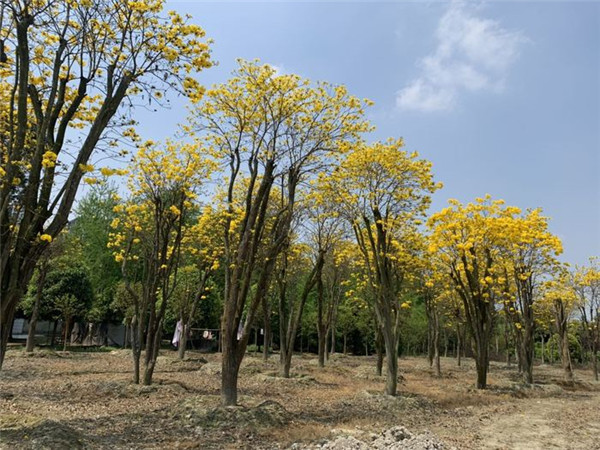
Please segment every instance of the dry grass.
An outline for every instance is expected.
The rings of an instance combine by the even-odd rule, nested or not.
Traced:
[[[118,350],[108,353],[45,354],[41,357],[26,357],[19,351],[10,351],[0,375],[0,445],[4,448],[54,448],[52,442],[91,448],[283,448],[295,442],[313,442],[330,437],[338,431],[361,434],[380,431],[387,426],[402,425],[416,432],[430,430],[449,444],[462,448],[600,448],[600,385],[592,380],[591,371],[579,370],[574,385],[565,385],[559,367],[538,365],[535,369],[536,386],[527,388],[521,384],[515,369],[493,362],[490,371],[490,390],[480,391],[474,388],[475,375],[473,363],[465,359],[461,368],[450,358],[442,360],[443,377],[436,377],[424,358],[402,358],[399,364],[403,379],[396,399],[381,395],[385,379],[374,375],[375,358],[335,355],[324,369],[318,368],[315,355],[296,355],[293,361],[292,379],[283,380],[277,377],[277,354],[265,363],[259,356],[249,355],[243,363],[239,382],[240,402],[250,412],[265,400],[275,401],[284,408],[286,424],[261,427],[245,421],[244,414],[225,416],[211,413],[219,405],[220,355],[202,355],[191,352],[187,361],[177,361],[175,352],[164,351],[159,358],[154,385],[150,387],[131,385],[130,353]],[[175,414],[186,401],[203,410],[192,420],[184,414]],[[69,433],[79,441],[68,441]],[[238,417],[229,421],[222,417]]]

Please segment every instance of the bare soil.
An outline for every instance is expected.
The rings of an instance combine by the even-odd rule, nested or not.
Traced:
[[[37,351],[33,356],[16,349],[8,353],[0,377],[0,448],[13,449],[48,448],[55,449],[90,448],[94,449],[155,448],[249,448],[385,448],[376,445],[385,435],[414,434],[415,442],[430,442],[420,447],[397,446],[392,448],[439,448],[437,441],[444,448],[475,449],[600,449],[600,384],[593,381],[591,371],[578,369],[574,386],[564,384],[559,366],[536,366],[534,373],[536,384],[530,387],[522,385],[515,368],[492,362],[489,375],[490,388],[484,391],[474,389],[475,371],[471,361],[464,361],[460,368],[452,358],[442,359],[443,377],[436,377],[424,358],[400,358],[401,381],[397,398],[383,395],[384,379],[375,375],[375,358],[333,355],[324,369],[318,368],[316,355],[295,355],[291,379],[276,377],[278,354],[264,364],[260,356],[248,355],[243,362],[239,381],[240,407],[219,408],[220,355],[189,352],[185,361],[179,361],[175,351],[162,351],[152,387],[131,384],[131,358],[128,350],[105,352],[69,352]]]

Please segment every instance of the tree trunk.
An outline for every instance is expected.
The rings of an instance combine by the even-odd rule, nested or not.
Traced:
[[[318,345],[318,366],[322,369],[325,365],[325,358],[327,335],[327,325],[325,322],[325,313],[324,309],[325,307],[324,288],[322,276],[322,265],[319,265],[316,275],[317,305],[317,323]]]
[[[8,293],[0,292],[1,300],[1,305],[2,312],[0,315],[0,369],[1,369],[6,353],[8,341],[11,336],[13,324],[14,315],[16,307],[21,296],[17,293]],[[18,296],[18,298],[14,300],[13,296]]]
[[[222,360],[222,373],[221,398],[223,406],[233,406],[237,405],[237,387],[239,368],[239,363],[234,349],[224,340]]]
[[[599,376],[598,357],[598,351],[596,350],[592,352],[593,364],[593,368],[595,381],[599,381]]]
[[[523,369],[524,381],[527,384],[533,384],[533,368],[534,346],[534,338],[533,334],[534,330],[534,326],[525,322],[525,331],[523,336],[521,345],[522,349],[521,351],[522,355],[522,365]]]
[[[345,332],[343,335],[343,354],[346,355],[347,353],[347,335]],[[367,357],[368,355],[368,349],[367,351]]]
[[[446,330],[444,329],[443,335],[444,337],[444,357],[447,358],[448,356],[448,352],[449,342]]]
[[[182,327],[178,350],[178,358],[182,361],[185,357],[185,355],[187,347],[187,337],[189,333],[190,328],[190,324],[188,323],[184,323]]]
[[[545,342],[543,334],[541,337],[541,362],[543,366],[545,363],[545,353],[544,348]]]
[[[397,338],[394,334],[391,328],[387,330],[383,330],[383,334],[385,346],[386,358],[386,374],[385,393],[388,395],[395,396],[397,389],[398,364],[397,347]]]
[[[34,306],[29,324],[28,335],[26,345],[26,352],[33,352],[35,344],[35,334],[39,312],[40,304],[46,276],[47,270],[47,264],[42,262],[39,272],[39,276],[36,289],[35,303]]]
[[[334,316],[334,320],[331,325],[331,339],[330,352],[332,355],[335,354],[336,350],[336,333],[335,314]]]
[[[68,336],[70,325],[70,317],[66,317],[65,319],[64,326],[63,346],[63,351],[64,353],[67,349],[68,341]]]
[[[383,338],[381,330],[378,327],[375,344],[376,351],[377,355],[376,374],[378,376],[382,376],[382,372],[384,356],[383,349]]]
[[[143,385],[151,385],[157,359],[159,352],[162,333],[162,318],[155,321],[154,326],[149,326],[147,333],[145,356],[145,363]]]
[[[129,324],[125,322],[124,326],[123,345],[123,349],[126,349],[129,336]]]
[[[457,348],[456,354],[457,362],[457,366],[461,367],[461,333],[460,326],[458,323],[457,328],[457,339],[456,350]]]
[[[263,347],[263,361],[267,361],[269,357],[270,353],[271,327],[271,323],[270,310],[267,296],[265,296],[262,301],[263,315],[264,338]]]
[[[574,381],[572,365],[570,355],[568,336],[568,315],[566,311],[565,306],[562,300],[556,299],[554,303],[555,322],[557,327],[560,353],[565,379],[566,382],[571,383]]]
[[[435,336],[433,312],[433,300],[427,296],[425,302],[425,307],[427,322],[427,356],[430,368],[432,368],[434,363],[434,358],[435,354],[434,343]]]
[[[321,369],[325,366],[326,352],[327,336],[325,330],[321,329],[318,329],[318,365]]]
[[[285,378],[290,378],[291,360],[291,353],[290,355],[289,353],[284,356],[282,361],[280,363],[280,368],[279,373],[280,377]]]
[[[436,376],[441,377],[440,352],[440,343],[439,320],[439,316],[437,310],[433,310],[433,336],[434,358],[435,364]]]
[[[567,329],[559,331],[559,344],[561,351],[561,360],[563,368],[565,378],[565,382],[572,383],[574,380],[573,370],[570,355],[568,336]]]
[[[476,364],[477,376],[477,389],[485,389],[487,386],[487,376],[489,360],[489,351],[488,346],[478,343],[477,346]]]
[[[142,326],[138,317],[134,316],[131,322],[131,347],[132,351],[133,373],[133,382],[138,385],[140,381],[140,370],[141,350],[142,330]]]
[[[51,339],[50,346],[53,347],[55,343],[56,337],[56,333],[58,325],[58,320],[55,320],[53,326],[53,330],[51,335]]]

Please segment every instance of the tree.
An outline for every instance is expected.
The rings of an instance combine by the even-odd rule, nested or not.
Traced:
[[[165,92],[175,90],[186,93],[195,101],[201,94],[198,83],[188,75],[210,66],[209,49],[202,29],[175,13],[160,17],[164,0],[131,1],[111,0],[69,0],[15,1],[1,0],[0,10],[5,56],[0,63],[2,100],[0,104],[0,326],[0,367],[3,361],[15,309],[25,292],[39,257],[66,224],[84,174],[93,169],[94,156],[105,151],[104,157],[115,157],[120,128],[133,123],[127,115],[116,115],[124,102],[131,107],[135,96],[146,96],[160,104]]]
[[[539,289],[541,282],[556,270],[558,262],[555,258],[562,252],[562,245],[560,240],[548,231],[548,218],[542,216],[539,209],[531,210],[522,215],[518,208],[513,208],[513,216],[505,216],[500,225],[503,229],[502,234],[498,235],[501,252],[500,257],[504,259],[505,269],[504,280],[500,277],[499,281],[504,283],[505,302],[508,308],[508,316],[515,327],[515,334],[517,338],[520,364],[523,371],[524,381],[529,384],[533,383],[533,365],[535,328],[534,311],[535,303],[540,297]],[[512,278],[512,284],[508,279]]]
[[[558,337],[559,353],[563,368],[565,381],[571,384],[574,379],[573,370],[569,346],[569,323],[572,315],[577,308],[577,298],[567,277],[565,271],[561,275],[545,283],[544,287],[543,297],[537,310],[548,310],[553,317]],[[541,311],[537,313],[548,316]]]
[[[128,202],[117,207],[118,217],[114,220],[110,246],[115,249],[115,259],[120,262],[126,287],[134,301],[134,313],[132,321],[132,348],[134,364],[134,383],[140,383],[140,372],[141,341],[145,336],[145,353],[143,383],[147,385],[151,384],[161,339],[163,322],[168,302],[176,286],[182,243],[186,235],[190,230],[189,223],[195,208],[193,201],[197,196],[198,190],[209,177],[213,166],[201,151],[198,143],[177,145],[167,140],[163,147],[149,140],[139,150],[131,164],[128,186],[132,197]],[[141,296],[133,287],[135,282],[142,282]]]
[[[62,318],[63,322],[63,350],[66,350],[70,335],[71,327],[73,323],[73,319],[78,316],[82,316],[88,311],[92,304],[93,300],[93,289],[86,270],[81,268],[73,267],[74,268],[58,269],[48,273],[42,295],[46,298],[41,301],[51,304],[55,318]]]
[[[496,303],[501,294],[501,288],[503,273],[502,266],[498,263],[499,257],[498,237],[504,230],[503,219],[512,217],[516,211],[512,208],[503,208],[504,201],[499,200],[493,201],[487,196],[465,206],[456,200],[449,200],[450,206],[431,216],[427,224],[431,231],[429,249],[431,255],[448,275],[447,280],[451,289],[455,290],[463,302],[466,320],[475,343],[474,352],[477,371],[477,388],[486,389],[489,361],[489,347],[494,328],[496,312]]]
[[[107,246],[110,240],[110,225],[118,215],[114,210],[120,200],[118,195],[116,186],[103,182],[92,186],[87,195],[80,200],[75,211],[76,216],[69,226],[70,237],[78,240],[82,250],[82,257],[78,262],[88,269],[94,292],[94,304],[88,316],[89,322],[102,322],[122,319],[120,317],[115,317],[111,305],[114,299],[117,284],[121,281],[122,277],[120,266],[115,260],[111,250]]]
[[[318,366],[324,368],[327,350],[327,338],[330,330],[340,297],[337,287],[339,280],[339,271],[336,266],[334,251],[341,243],[343,222],[333,205],[329,203],[317,192],[313,192],[306,200],[308,204],[306,209],[307,219],[304,223],[307,233],[307,239],[312,250],[316,268],[315,277],[316,284],[318,351]]]
[[[211,290],[211,277],[218,268],[223,255],[223,249],[220,231],[224,217],[218,214],[210,207],[204,207],[196,223],[190,227],[189,231],[184,237],[182,242],[183,250],[183,261],[189,265],[182,267],[182,279],[175,292],[175,307],[177,316],[182,325],[178,354],[180,359],[184,358],[187,345],[187,339],[191,332],[192,323],[196,318],[200,303],[206,300]]]
[[[600,349],[600,270],[598,258],[591,258],[589,267],[577,267],[575,272],[574,279],[573,288],[578,298],[582,325],[584,333],[583,334],[587,342],[587,346],[591,356],[595,379],[599,381],[599,376],[598,361]]]
[[[190,126],[186,128],[205,137],[226,164],[227,188],[224,201],[227,215],[224,231],[224,244],[225,294],[222,333],[223,352],[221,397],[224,405],[235,405],[237,401],[237,383],[240,364],[243,358],[257,310],[267,293],[277,259],[288,242],[298,186],[313,173],[322,168],[327,159],[345,148],[370,127],[362,117],[363,102],[349,95],[343,87],[335,87],[322,83],[315,86],[295,75],[278,75],[272,67],[254,62],[240,61],[240,65],[228,82],[206,92],[205,99],[193,112]],[[268,209],[274,194],[273,185],[279,186],[279,197],[275,211]],[[245,323],[240,327],[244,310],[246,314]],[[238,341],[238,329],[243,332]],[[268,217],[273,218],[267,228]]]
[[[278,264],[278,269],[275,276],[278,289],[278,303],[280,336],[280,375],[285,378],[289,378],[290,374],[291,362],[297,333],[302,321],[304,309],[309,296],[317,283],[317,273],[322,270],[324,262],[324,255],[319,252],[312,254],[306,244],[298,243],[287,247],[281,255]]]
[[[429,205],[430,196],[439,186],[433,182],[430,162],[419,159],[416,152],[410,154],[402,150],[403,141],[398,139],[366,145],[356,145],[326,182],[329,186],[328,193],[340,207],[340,213],[349,221],[364,262],[364,266],[372,293],[371,297],[379,329],[383,336],[387,361],[386,385],[385,392],[389,395],[396,395],[398,368],[397,358],[402,299],[401,294],[405,277],[414,267],[414,259],[415,227]]]

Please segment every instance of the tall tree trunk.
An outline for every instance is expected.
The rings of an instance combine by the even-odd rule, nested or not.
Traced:
[[[267,296],[265,296],[262,301],[263,317],[264,336],[263,349],[263,359],[265,362],[268,360],[270,353],[271,327],[271,323],[270,310]]]
[[[398,363],[398,353],[397,346],[398,340],[394,333],[392,328],[382,330],[385,345],[386,355],[386,374],[385,393],[388,395],[395,396],[397,389]]]
[[[51,335],[51,339],[50,346],[53,347],[54,347],[55,342],[56,338],[56,333],[58,325],[58,320],[55,320],[53,326],[53,330]]]
[[[130,337],[130,321],[126,321],[124,325],[125,329],[124,328],[124,332],[123,349],[127,349],[128,347],[128,342],[131,338]]]
[[[222,404],[225,406],[233,406],[237,405],[237,387],[239,368],[241,360],[238,360],[235,349],[230,344],[230,340],[223,340],[222,357],[222,377],[221,394]]]
[[[443,331],[444,341],[444,357],[446,358],[448,357],[448,353],[449,341],[445,327]]]
[[[489,346],[485,343],[480,341],[476,343],[477,351],[476,359],[477,381],[477,389],[485,389],[487,386],[487,375],[489,364]]]
[[[1,368],[6,355],[7,345],[12,333],[13,322],[15,310],[19,300],[12,299],[13,296],[18,296],[18,293],[9,291],[6,295],[4,292],[0,293],[2,297],[2,314],[0,314],[0,368]]]
[[[331,326],[331,333],[330,348],[330,352],[332,355],[335,354],[336,350],[336,314],[334,314]]]
[[[568,336],[568,315],[563,302],[561,299],[555,299],[554,304],[555,321],[557,328],[561,360],[563,368],[565,381],[571,384],[574,380],[573,371],[570,354]]]
[[[185,323],[184,321],[182,328],[179,344],[178,351],[178,358],[182,361],[185,357],[185,355],[187,347],[187,338],[189,334],[190,330],[190,326],[189,322]]]
[[[325,321],[325,314],[324,309],[325,305],[324,290],[322,275],[322,265],[320,265],[316,273],[317,303],[317,323],[318,345],[318,366],[322,369],[325,365],[325,356],[327,340],[327,325]]]
[[[64,326],[63,346],[63,352],[67,350],[69,335],[70,322],[71,318],[69,317],[65,317]]]
[[[432,313],[433,315],[433,336],[434,358],[435,364],[436,376],[441,377],[440,352],[440,341],[439,318],[439,313],[435,308]]]
[[[427,295],[425,302],[425,309],[427,321],[427,356],[430,368],[432,368],[434,363],[435,350],[434,347],[435,332],[434,327],[433,308],[432,299]]]
[[[376,335],[375,346],[377,355],[376,372],[377,376],[382,376],[383,362],[384,361],[383,336],[381,331],[378,326]]]
[[[525,331],[523,335],[521,344],[522,348],[521,352],[522,354],[522,364],[523,368],[524,382],[528,384],[533,384],[533,368],[534,346],[534,326],[530,323],[528,326],[526,320],[525,325]]]
[[[132,352],[133,374],[133,382],[138,385],[140,381],[140,369],[141,351],[141,347],[143,328],[143,324],[140,323],[141,321],[138,315],[137,315],[132,318],[131,325],[131,346]]]
[[[461,329],[460,324],[457,323],[457,337],[456,352],[457,366],[461,367],[461,350],[462,344],[461,346],[462,341],[461,337]]]
[[[545,348],[544,350],[545,342],[544,336],[542,333],[541,340],[541,362],[543,366],[545,363]]]
[[[35,334],[39,312],[40,304],[46,276],[47,270],[47,265],[43,263],[40,268],[36,291],[35,302],[30,321],[26,345],[26,352],[33,352],[35,344]]]
[[[326,331],[319,327],[318,332],[318,366],[322,369],[325,365],[326,356],[327,336]]]

